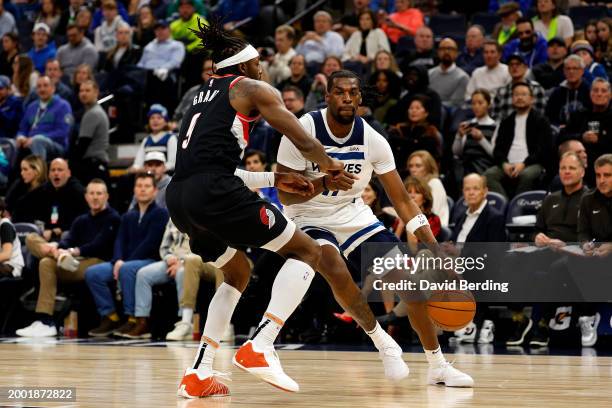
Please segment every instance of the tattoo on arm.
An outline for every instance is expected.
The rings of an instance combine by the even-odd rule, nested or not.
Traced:
[[[242,80],[236,84],[236,86],[232,87],[229,92],[229,99],[232,100],[236,98],[251,97],[257,93],[257,92],[262,90],[262,85],[259,81],[251,80]]]

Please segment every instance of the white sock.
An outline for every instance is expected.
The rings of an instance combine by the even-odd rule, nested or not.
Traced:
[[[435,350],[426,350],[424,349],[428,363],[429,363],[430,367],[436,368],[442,366],[446,361],[444,357],[440,347],[439,347]]]
[[[388,333],[384,331],[377,321],[376,325],[373,330],[365,333],[370,337],[373,342],[375,346],[379,351],[391,345],[397,345]]]
[[[189,308],[183,308],[182,311],[182,322],[190,324],[192,324],[193,314],[193,309]]]
[[[220,285],[212,299],[208,309],[208,313],[199,349],[194,361],[192,368],[206,375],[212,371],[214,356],[224,332],[228,326],[235,308],[241,296],[241,292],[224,282]]]
[[[278,273],[273,284],[270,302],[262,320],[255,333],[251,339],[257,349],[261,350],[272,345],[284,323],[290,316],[301,302],[309,287],[315,273],[313,269],[307,264],[301,261],[293,259],[288,259]]]

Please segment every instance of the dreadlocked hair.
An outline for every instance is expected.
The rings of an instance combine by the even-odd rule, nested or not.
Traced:
[[[217,63],[236,54],[246,47],[248,43],[241,39],[233,36],[224,29],[220,18],[217,17],[210,20],[208,25],[203,24],[199,18],[197,19],[198,29],[190,29],[201,41],[201,48],[212,58],[213,62]],[[237,67],[228,67],[218,71],[219,74],[228,73],[235,71]]]

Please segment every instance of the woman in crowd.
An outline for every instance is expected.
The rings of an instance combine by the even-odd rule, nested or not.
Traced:
[[[429,187],[432,197],[432,209],[434,213],[438,215],[443,226],[448,226],[450,209],[449,209],[446,191],[439,177],[439,171],[437,163],[431,155],[426,151],[421,150],[413,152],[407,161],[407,165],[410,176],[422,180]]]
[[[76,17],[75,22],[78,27],[82,29],[88,39],[90,39],[93,43],[94,35],[92,29],[93,16],[91,10],[86,7],[82,7],[78,13]]]
[[[138,12],[137,25],[134,34],[133,42],[143,48],[150,42],[155,39],[154,28],[156,21],[150,6],[146,5],[141,7]]]
[[[91,67],[87,64],[80,64],[76,69],[73,75],[72,79],[72,83],[74,95],[79,96],[80,86],[84,82],[90,80],[95,82],[95,78]],[[85,109],[77,96],[72,102],[72,107],[75,123],[79,124],[84,113]]]
[[[418,205],[421,211],[427,218],[434,237],[438,238],[441,231],[441,222],[440,217],[436,215],[432,207],[433,205],[433,199],[430,187],[421,179],[416,177],[410,176],[403,182],[409,195],[416,205]],[[401,222],[396,233],[400,238],[403,241],[407,242],[411,250],[415,253],[418,251],[418,245],[420,242],[416,235],[406,232],[405,225]]]
[[[321,72],[315,76],[309,92],[305,102],[305,110],[306,112],[318,109],[325,99],[325,95],[327,91],[327,79],[332,73],[344,69],[340,58],[333,56],[328,56],[324,61],[321,67]]]
[[[389,109],[397,103],[401,90],[401,80],[392,70],[376,70],[371,76],[369,80],[369,85],[375,89],[377,94],[374,99],[372,108],[374,118],[383,124],[386,116]]]
[[[429,99],[424,96],[418,95],[410,102],[406,116],[406,121],[391,128],[389,135],[389,141],[394,154],[397,168],[402,169],[411,153],[418,150],[426,150],[437,160],[441,159],[442,147],[442,136],[436,127],[429,122]]]
[[[402,72],[400,70],[396,60],[391,51],[381,50],[375,54],[374,61],[372,68],[372,72],[383,70],[390,70],[400,77],[402,76]]]
[[[384,225],[388,229],[394,233],[400,220],[394,213],[394,210],[388,212],[387,208],[393,208],[391,207],[383,208],[381,201],[382,195],[385,194],[376,180],[371,180],[364,190],[361,197],[365,204],[371,208],[374,214]]]
[[[60,20],[61,16],[61,12],[60,8],[56,5],[56,0],[41,0],[41,9],[40,13],[35,22],[36,23],[42,22],[46,24],[50,29],[51,38],[54,35],[59,25]]]
[[[2,49],[0,52],[0,75],[4,75],[10,78],[14,77],[13,76],[13,61],[17,58],[20,49],[19,38],[16,33],[6,33],[2,38]]]
[[[14,96],[25,98],[30,94],[31,90],[35,89],[37,80],[39,76],[38,72],[34,70],[33,62],[31,58],[25,54],[18,54],[13,61],[12,91]]]
[[[41,187],[47,180],[47,168],[46,164],[40,157],[33,155],[29,155],[22,160],[20,165],[21,171],[21,177],[14,181],[7,193],[6,198],[6,206],[13,222],[25,222],[34,223],[39,210],[39,206],[41,191]]]
[[[612,18],[603,18],[597,22],[596,26],[597,28],[597,43],[595,47],[594,46],[597,61],[605,67],[609,77],[612,77],[612,22]]]
[[[584,28],[584,39],[588,41],[591,46],[595,49],[598,47],[599,42],[597,28],[597,20],[590,20]]]
[[[383,50],[390,51],[389,43],[386,34],[379,28],[377,28],[376,17],[373,11],[367,9],[359,13],[359,29],[352,34],[345,45],[345,53],[342,60],[358,61],[364,64],[369,64],[375,57],[377,52]]]
[[[535,31],[540,33],[547,41],[557,37],[564,39],[568,48],[571,44],[574,36],[574,29],[572,21],[568,16],[560,15],[557,6],[557,0],[537,0],[537,16],[533,18]]]
[[[160,151],[166,156],[166,170],[170,171],[174,170],[176,157],[177,145],[177,137],[169,130],[168,121],[168,112],[166,108],[159,104],[153,104],[150,108],[147,114],[148,118],[148,126],[150,133],[142,142],[137,153],[133,165],[127,170],[131,173],[136,173],[143,170],[144,166],[144,159],[147,152],[152,151]]]
[[[494,165],[493,158],[493,149],[492,138],[496,127],[496,123],[489,115],[489,110],[491,103],[491,97],[488,91],[483,89],[477,89],[472,93],[471,100],[471,107],[475,117],[467,122],[461,122],[452,147],[453,155],[457,158],[461,159],[463,166],[461,174],[457,174],[456,180],[462,180],[464,175],[471,173],[483,174],[488,168]]]

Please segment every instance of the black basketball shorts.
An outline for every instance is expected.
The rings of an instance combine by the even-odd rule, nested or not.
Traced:
[[[191,250],[196,254],[201,256],[204,262],[212,262],[217,267],[222,267],[233,257],[237,250],[249,247],[258,247],[275,252],[282,248],[291,238],[295,231],[295,224],[284,216],[280,210],[247,188],[241,179],[231,174],[196,174],[186,179],[171,181],[166,190],[166,202],[172,221],[179,230],[189,235]]]

